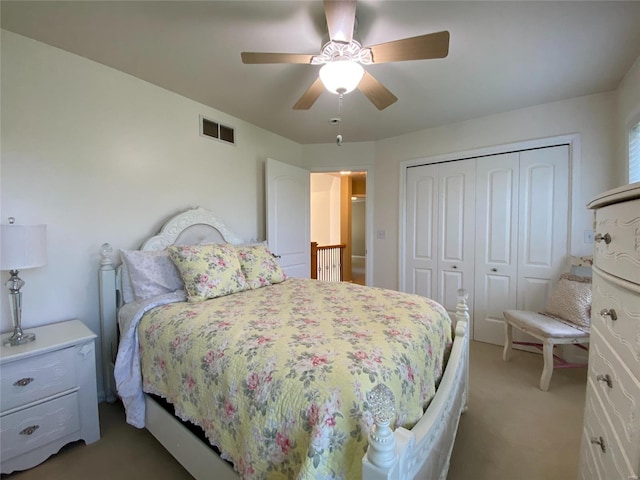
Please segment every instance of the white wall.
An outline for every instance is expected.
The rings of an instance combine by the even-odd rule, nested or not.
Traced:
[[[27,285],[23,289],[23,326],[30,327],[76,317],[84,321],[94,332],[99,333],[97,268],[99,264],[99,246],[109,241],[116,250],[134,248],[159,229],[165,219],[186,208],[200,206],[212,209],[243,239],[263,239],[265,235],[264,202],[264,160],[269,157],[300,166],[301,150],[300,145],[136,78],[69,53],[3,30],[1,41],[1,132],[0,199],[2,224],[12,215],[22,224],[45,223],[48,229],[48,263],[46,267],[20,272]],[[230,146],[199,135],[199,114],[236,128],[236,146]],[[0,296],[0,331],[12,330],[6,293]],[[4,283],[8,274],[2,271]]]
[[[618,111],[618,126],[619,130],[618,141],[619,148],[617,157],[618,161],[617,180],[618,185],[628,184],[628,132],[632,122],[635,124],[640,121],[640,58],[639,56],[630,70],[622,81],[618,89],[617,101]]]

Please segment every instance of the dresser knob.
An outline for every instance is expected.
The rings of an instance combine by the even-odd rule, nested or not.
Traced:
[[[20,431],[19,434],[22,435],[32,435],[39,427],[39,425],[34,425],[27,427]]]
[[[600,312],[601,317],[609,317],[612,321],[616,321],[617,319],[617,314],[615,310],[613,309],[608,309],[604,308]]]
[[[611,237],[609,233],[606,233],[603,235],[599,233],[595,235],[594,240],[599,243],[599,242],[604,241],[607,245],[611,243]]]
[[[493,272],[497,272],[498,271],[497,268],[492,268],[491,271]]]
[[[612,388],[613,387],[612,382],[612,380],[609,374],[599,374],[596,376],[596,380],[600,382],[605,382],[609,388]]]
[[[590,443],[593,444],[599,445],[603,453],[606,453],[606,450],[604,438],[602,436],[598,437],[593,437],[590,439]]]
[[[454,269],[455,269],[459,268],[455,265],[452,265],[453,270]]]
[[[26,386],[35,380],[31,377],[25,377],[13,383],[14,386],[18,387],[22,387]]]

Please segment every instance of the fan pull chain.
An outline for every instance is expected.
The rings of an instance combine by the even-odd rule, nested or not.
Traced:
[[[342,145],[343,138],[341,134],[341,117],[343,98],[343,93],[339,93],[338,112],[338,134],[336,138],[337,147]]]

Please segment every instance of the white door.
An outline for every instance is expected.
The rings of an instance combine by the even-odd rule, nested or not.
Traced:
[[[291,277],[310,278],[310,171],[271,159],[267,159],[265,171],[266,215],[267,239],[270,249],[278,258],[280,264],[287,275]]]
[[[458,161],[438,164],[439,183],[438,228],[438,292],[437,301],[443,305],[451,315],[455,314],[457,301],[457,290],[463,288],[469,292],[468,304],[470,311],[473,311],[474,300],[473,295],[474,290],[475,224],[475,173],[476,163],[475,159],[469,159]]]
[[[454,162],[419,166],[407,169],[406,194],[406,219],[405,279],[405,291],[431,298],[442,304],[449,312],[454,312],[457,301],[457,289],[464,288],[473,294],[474,234],[475,213],[474,215],[475,163],[474,159]]]
[[[552,285],[559,275],[567,269],[569,208],[569,181],[568,169],[569,149],[566,145],[520,152],[520,192],[518,234],[518,276],[517,309],[539,311],[544,309]]]
[[[518,253],[518,229],[519,152],[479,158],[477,162],[476,193],[476,248],[474,329],[473,338],[480,341],[498,344],[503,343],[504,333],[503,310],[515,308],[517,295]]]
[[[543,311],[553,282],[566,267],[568,252],[568,222],[569,182],[568,171],[569,147],[565,145],[480,158],[477,167],[477,219],[476,270],[474,322],[474,339],[500,345],[504,343],[504,326],[502,312],[507,309]],[[514,332],[516,340],[533,340],[518,332]]]
[[[405,280],[405,291],[433,299],[437,299],[437,258],[438,192],[439,181],[437,165],[427,165],[408,168],[406,186],[406,217]]]

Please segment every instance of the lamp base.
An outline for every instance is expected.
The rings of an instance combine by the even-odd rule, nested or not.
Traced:
[[[10,337],[2,344],[5,346],[17,346],[32,342],[36,339],[35,333],[28,333],[18,332],[20,333],[15,333]]]

